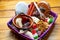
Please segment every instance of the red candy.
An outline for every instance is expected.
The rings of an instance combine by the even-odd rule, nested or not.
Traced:
[[[32,34],[35,34],[36,32],[36,30],[32,30]]]
[[[47,19],[43,20],[46,22],[47,22]]]
[[[34,23],[32,27],[33,29],[37,28],[37,25],[35,24]]]

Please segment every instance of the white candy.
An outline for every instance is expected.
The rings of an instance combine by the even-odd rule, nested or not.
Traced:
[[[39,35],[36,33],[35,32],[34,37]]]
[[[36,17],[32,17],[33,21],[36,23],[38,23],[40,20]]]
[[[50,18],[49,20],[48,18],[47,22],[49,23]]]
[[[22,18],[17,18],[16,20],[16,24],[20,26],[21,29],[23,25],[22,22]]]
[[[28,35],[31,39],[34,39],[33,34],[31,32],[28,31],[24,34]]]
[[[20,33],[20,34],[25,32],[22,30],[21,29],[19,33]]]
[[[38,28],[35,28],[36,31],[38,31]]]
[[[38,38],[38,34],[36,32],[34,35],[33,33],[34,40],[37,40]]]
[[[15,10],[17,15],[18,14],[23,13],[27,13],[28,7],[28,5],[24,2],[18,2],[16,5]]]
[[[49,23],[49,19],[50,20],[48,16],[47,18],[46,18],[48,23]]]

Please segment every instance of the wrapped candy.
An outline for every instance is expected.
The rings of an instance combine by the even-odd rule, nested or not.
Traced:
[[[31,38],[34,39],[33,36],[33,34],[29,31],[28,30],[25,34]]]
[[[32,27],[33,29],[37,28],[37,25],[35,24],[34,23]]]
[[[16,19],[16,23],[19,27],[20,26],[21,29],[23,25],[22,22],[22,18],[18,18]]]
[[[18,2],[16,5],[15,9],[16,13],[16,14],[25,13],[26,15],[28,8],[28,4],[27,4],[24,2]]]
[[[37,24],[33,24],[32,28],[37,31],[38,31],[38,27]]]
[[[32,16],[33,21],[37,24],[40,20],[41,19],[36,18],[38,17]]]

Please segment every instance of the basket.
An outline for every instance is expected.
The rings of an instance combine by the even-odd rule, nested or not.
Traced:
[[[12,25],[12,20],[13,18],[7,24],[9,28],[10,28],[14,33],[18,34],[19,36],[27,40],[34,40],[23,34],[19,34],[19,30],[14,25]],[[57,18],[57,14],[51,11],[50,11],[50,15],[52,15],[54,19],[54,21],[50,24],[49,28],[44,33],[40,35],[40,37],[38,38],[38,40],[41,40],[49,32],[49,30],[51,30],[51,27],[53,26]],[[32,5],[30,6],[30,9],[28,10],[29,12],[28,12],[29,14],[28,15],[31,15],[31,13],[33,13],[34,6],[33,6],[33,9],[32,9]],[[32,11],[31,10],[32,10]],[[31,11],[31,12],[30,11]],[[22,40],[23,40],[23,39]]]

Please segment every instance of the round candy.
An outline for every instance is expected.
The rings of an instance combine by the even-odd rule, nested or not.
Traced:
[[[53,22],[53,18],[50,18],[49,23],[52,23]]]
[[[32,27],[33,29],[37,28],[37,25],[35,24],[34,23]]]
[[[50,23],[52,23],[53,22],[53,18],[47,18],[43,21]]]
[[[35,34],[36,32],[36,30],[32,30],[32,34]]]
[[[38,34],[36,32],[34,35],[34,39],[37,39],[38,38]]]
[[[34,39],[37,39],[38,37],[39,36],[35,36]]]

